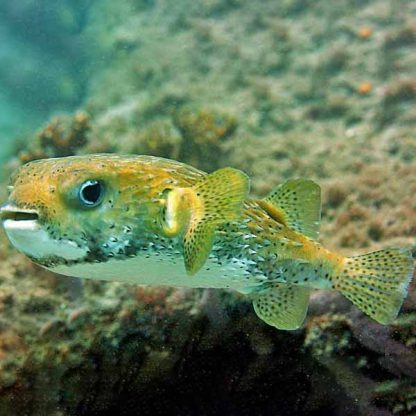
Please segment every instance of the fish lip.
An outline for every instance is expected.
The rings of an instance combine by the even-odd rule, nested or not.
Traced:
[[[11,204],[4,204],[0,209],[0,220],[2,221],[4,228],[9,229],[25,229],[29,230],[31,229],[38,228],[39,214],[37,210],[31,209],[21,208]]]

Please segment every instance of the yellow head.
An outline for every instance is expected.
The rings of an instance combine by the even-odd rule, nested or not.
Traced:
[[[4,228],[10,240],[16,247],[35,261],[47,267],[77,262],[103,262],[112,257],[134,256],[139,249],[159,236],[164,218],[164,206],[161,202],[165,191],[177,186],[189,186],[202,177],[203,173],[176,162],[147,156],[88,155],[35,161],[21,167],[11,178],[9,199],[0,211]]]

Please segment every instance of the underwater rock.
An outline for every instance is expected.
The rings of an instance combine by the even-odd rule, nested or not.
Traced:
[[[52,275],[27,267],[25,278],[16,280],[14,267],[1,271],[4,278],[0,290],[4,294],[13,288],[14,302],[7,301],[10,315],[15,317],[13,326],[1,328],[0,347],[0,413],[5,414],[24,414],[29,407],[32,415],[55,414],[57,409],[67,415],[102,415],[120,411],[125,415],[144,414],[165,414],[169,412],[201,413],[259,414],[306,415],[316,412],[334,412],[338,415],[369,414],[385,414],[382,409],[412,408],[411,383],[415,380],[414,353],[400,341],[392,339],[393,331],[372,322],[355,311],[351,305],[340,297],[326,299],[325,293],[318,292],[312,299],[311,315],[304,330],[292,332],[278,331],[258,321],[248,301],[223,291],[202,291],[158,288],[138,288],[117,283],[85,282],[83,305],[81,309],[68,299],[64,286],[65,277],[50,279]],[[22,299],[42,287],[43,298],[54,300],[47,309],[35,307],[30,315],[16,314]],[[412,321],[405,317],[395,325],[395,331],[408,330],[411,338]],[[387,384],[398,370],[402,380],[393,386]],[[381,381],[376,368],[384,368]],[[216,295],[215,303],[208,292]],[[15,282],[21,282],[17,291]]]
[[[221,157],[224,153],[221,144],[231,136],[235,131],[237,127],[237,122],[235,118],[221,113],[204,110],[200,110],[196,112],[186,109],[175,113],[173,117],[173,123],[180,133],[182,138],[182,142],[178,154],[179,160],[183,160],[192,165],[194,165],[206,170],[212,170],[221,165]]]
[[[28,148],[19,152],[19,159],[23,164],[32,160],[53,157],[60,157],[73,155],[88,144],[88,135],[91,128],[90,123],[90,118],[88,114],[80,111],[71,118],[67,117],[57,117],[53,119],[40,132],[28,146]]]
[[[185,414],[226,412],[230,414],[268,414],[278,412],[283,415],[291,415],[295,408],[298,415],[307,415],[311,408],[326,409],[341,406],[346,395],[333,383],[333,388],[323,401],[323,395],[309,379],[310,372],[329,381],[332,377],[325,369],[315,366],[303,349],[301,333],[286,334],[273,329],[261,323],[251,311],[251,305],[221,291],[221,306],[225,310],[220,328],[211,321],[216,315],[206,311],[204,292],[163,289],[136,288],[119,284],[100,284],[101,290],[97,292],[95,282],[87,282],[85,288],[85,310],[73,309],[64,291],[54,289],[38,276],[46,296],[56,300],[52,311],[37,310],[31,316],[15,315],[14,329],[2,330],[0,341],[0,413],[5,414],[25,414],[30,407],[30,415],[57,414],[57,409],[67,415],[89,415],[110,414],[116,410],[124,415],[180,413]],[[26,289],[20,288],[17,299],[32,291],[37,283],[26,275]],[[2,289],[13,284],[13,270],[9,271]],[[313,395],[321,397],[319,405],[310,399]]]

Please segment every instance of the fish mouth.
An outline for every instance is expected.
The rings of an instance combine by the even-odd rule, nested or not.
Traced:
[[[20,208],[10,204],[6,204],[0,208],[0,219],[3,224],[3,226],[6,230],[11,229],[26,229],[24,230],[38,229],[39,227],[38,220],[39,222],[39,215],[37,211],[32,209],[28,209]]]

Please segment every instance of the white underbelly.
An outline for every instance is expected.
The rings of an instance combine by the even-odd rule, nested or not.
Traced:
[[[182,258],[162,255],[147,257],[141,256],[124,259],[113,259],[100,263],[82,263],[70,265],[60,265],[49,269],[54,272],[65,275],[93,279],[124,282],[142,285],[183,287],[204,288],[229,288],[242,291],[246,288],[255,286],[261,283],[260,279],[249,275],[244,260],[240,260],[221,265],[214,261],[208,260],[202,269],[194,276],[187,275],[184,267]]]

